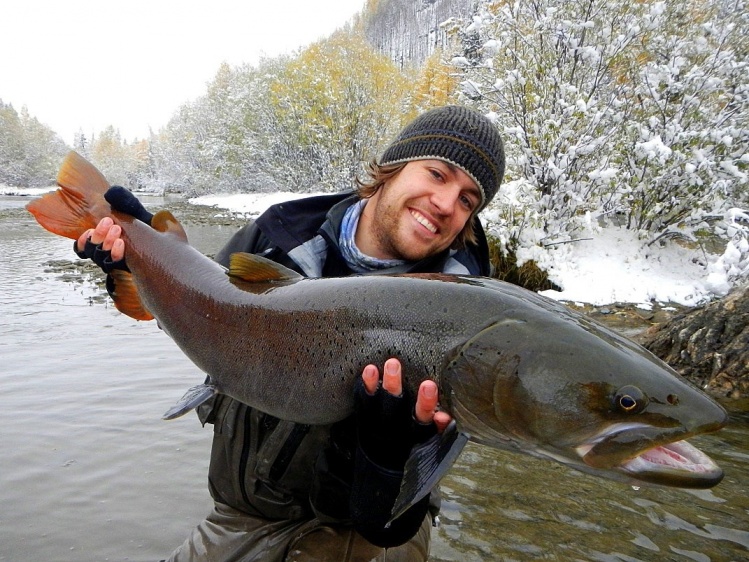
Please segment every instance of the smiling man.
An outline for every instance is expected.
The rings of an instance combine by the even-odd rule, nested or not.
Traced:
[[[309,426],[280,420],[220,394],[197,409],[201,422],[215,426],[209,473],[209,488],[216,505],[213,511],[169,558],[174,561],[222,560],[261,561],[340,561],[355,560],[420,561],[428,558],[430,528],[439,502],[428,496],[386,527],[399,488],[405,461],[412,447],[447,426],[450,417],[438,410],[437,384],[425,380],[415,398],[403,393],[401,364],[393,357],[381,367],[370,365],[363,368],[355,415],[331,426]],[[354,274],[435,273],[490,275],[487,242],[477,216],[496,194],[504,173],[504,149],[497,129],[486,117],[466,107],[451,106],[430,110],[409,123],[369,170],[357,191],[297,200],[272,206],[253,223],[240,229],[215,258],[226,266],[233,252],[251,252],[268,258],[309,277],[345,276]],[[97,228],[78,239],[77,247],[109,268],[126,258],[126,249],[110,219],[103,219]],[[112,188],[106,199],[117,209],[149,222],[150,216],[126,189]]]
[[[396,165],[398,173],[387,182],[387,188],[378,190],[368,200],[361,215],[355,239],[357,246],[364,254],[383,259],[405,259],[409,261],[416,261],[445,250],[451,246],[482,201],[481,191],[474,180],[465,172],[453,165],[439,160],[429,159],[410,162],[400,166]]]

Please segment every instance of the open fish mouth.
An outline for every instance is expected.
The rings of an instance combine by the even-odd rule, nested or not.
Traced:
[[[620,469],[633,475],[639,479],[643,479],[656,483],[662,483],[665,478],[670,485],[679,485],[683,487],[698,488],[708,488],[716,485],[723,479],[723,472],[710,457],[689,443],[685,439],[647,450],[621,465]]]
[[[577,451],[586,465],[601,469],[615,470],[640,482],[687,488],[709,488],[718,484],[724,476],[722,469],[707,455],[684,439],[661,443],[653,436],[649,447],[645,447],[635,452],[626,452],[625,443],[634,443],[653,432],[663,432],[662,428],[625,424],[621,426],[613,426],[594,442],[577,447]],[[668,439],[667,434],[661,436],[661,442]],[[623,447],[619,450],[615,444],[619,444]],[[637,438],[629,437],[634,434]]]

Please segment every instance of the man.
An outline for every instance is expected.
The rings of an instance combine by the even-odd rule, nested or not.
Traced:
[[[197,410],[201,422],[214,424],[214,435],[208,485],[216,507],[169,559],[174,561],[217,560],[309,561],[314,560],[426,560],[436,499],[427,497],[386,526],[410,448],[448,425],[450,417],[437,410],[437,386],[432,380],[423,382],[415,399],[403,393],[401,366],[395,357],[382,366],[366,365],[356,391],[357,414],[331,426],[310,426],[277,419],[221,394]],[[485,117],[464,107],[450,106],[428,111],[407,125],[377,162],[370,164],[370,180],[360,183],[358,192],[315,197],[276,205],[236,233],[215,259],[226,266],[232,252],[254,252],[310,277],[384,273],[429,272],[489,275],[487,244],[477,216],[497,192],[504,173],[504,150],[497,130]],[[81,253],[108,267],[123,266],[126,248],[110,218],[76,241]],[[149,222],[150,214],[123,188],[111,188],[108,198],[115,208]]]

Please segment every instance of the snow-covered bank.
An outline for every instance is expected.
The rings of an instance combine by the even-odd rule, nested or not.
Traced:
[[[547,260],[543,265],[547,270],[552,280],[563,288],[562,292],[548,291],[542,293],[558,300],[603,305],[614,303],[631,303],[643,308],[650,308],[653,302],[662,303],[675,303],[685,306],[695,306],[708,300],[712,296],[705,256],[698,250],[690,250],[672,242],[663,247],[646,247],[635,232],[617,227],[610,226],[594,232],[584,233],[579,241],[558,246],[546,254]]]
[[[275,193],[253,193],[212,195],[202,196],[189,199],[190,203],[208,206],[213,206],[227,211],[233,213],[240,213],[249,218],[258,216],[269,207],[277,203],[322,194],[316,193],[273,192]]]
[[[544,254],[541,266],[548,270],[552,280],[563,288],[563,292],[545,291],[547,296],[564,301],[602,305],[618,302],[635,304],[645,308],[651,307],[654,301],[663,304],[674,303],[686,306],[696,306],[706,301],[728,282],[724,273],[708,264],[719,256],[706,257],[700,249],[688,249],[671,242],[662,247],[658,245],[646,246],[634,232],[614,226],[581,235],[582,240],[557,246]],[[242,213],[249,217],[256,216],[275,203],[308,195],[295,193],[280,192],[269,194],[244,194],[207,196],[191,199],[192,203],[212,206],[234,213]]]
[[[632,231],[611,226],[583,233],[578,241],[558,245],[543,251],[535,247],[525,255],[520,255],[521,259],[535,259],[541,267],[547,271],[552,281],[564,289],[560,292],[544,291],[545,295],[558,300],[599,306],[617,303],[628,303],[649,309],[654,302],[664,305],[670,303],[691,307],[701,304],[713,297],[725,294],[730,287],[727,273],[730,269],[730,252],[721,257],[705,255],[700,249],[690,249],[670,241],[664,246],[656,245],[648,246]],[[215,207],[217,214],[228,213],[243,215],[247,219],[256,217],[273,204],[310,195],[287,192],[258,194],[236,194],[205,196],[189,199],[190,203]],[[0,185],[0,195],[15,196],[37,196],[55,188],[18,188]]]
[[[0,195],[5,196],[38,196],[56,189],[56,186],[52,186],[40,188],[21,188],[0,184]]]

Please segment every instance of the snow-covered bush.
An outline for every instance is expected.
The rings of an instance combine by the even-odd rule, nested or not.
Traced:
[[[518,0],[514,1],[480,0],[476,15],[466,22],[461,34],[468,48],[453,54],[455,72],[463,73],[462,92],[465,101],[495,116],[505,137],[509,172],[528,180],[538,192],[534,212],[515,213],[516,217],[536,214],[548,239],[567,240],[594,219],[612,218],[652,239],[676,235],[694,240],[696,231],[734,207],[746,207],[749,136],[749,95],[745,3],[716,0],[671,0],[663,2],[632,2],[628,0]]]
[[[718,223],[716,227],[728,241],[724,252],[719,258],[708,265],[709,274],[707,280],[708,287],[714,293],[721,296],[727,294],[735,283],[740,280],[749,278],[749,213],[740,209],[734,208],[728,210],[723,220]]]

